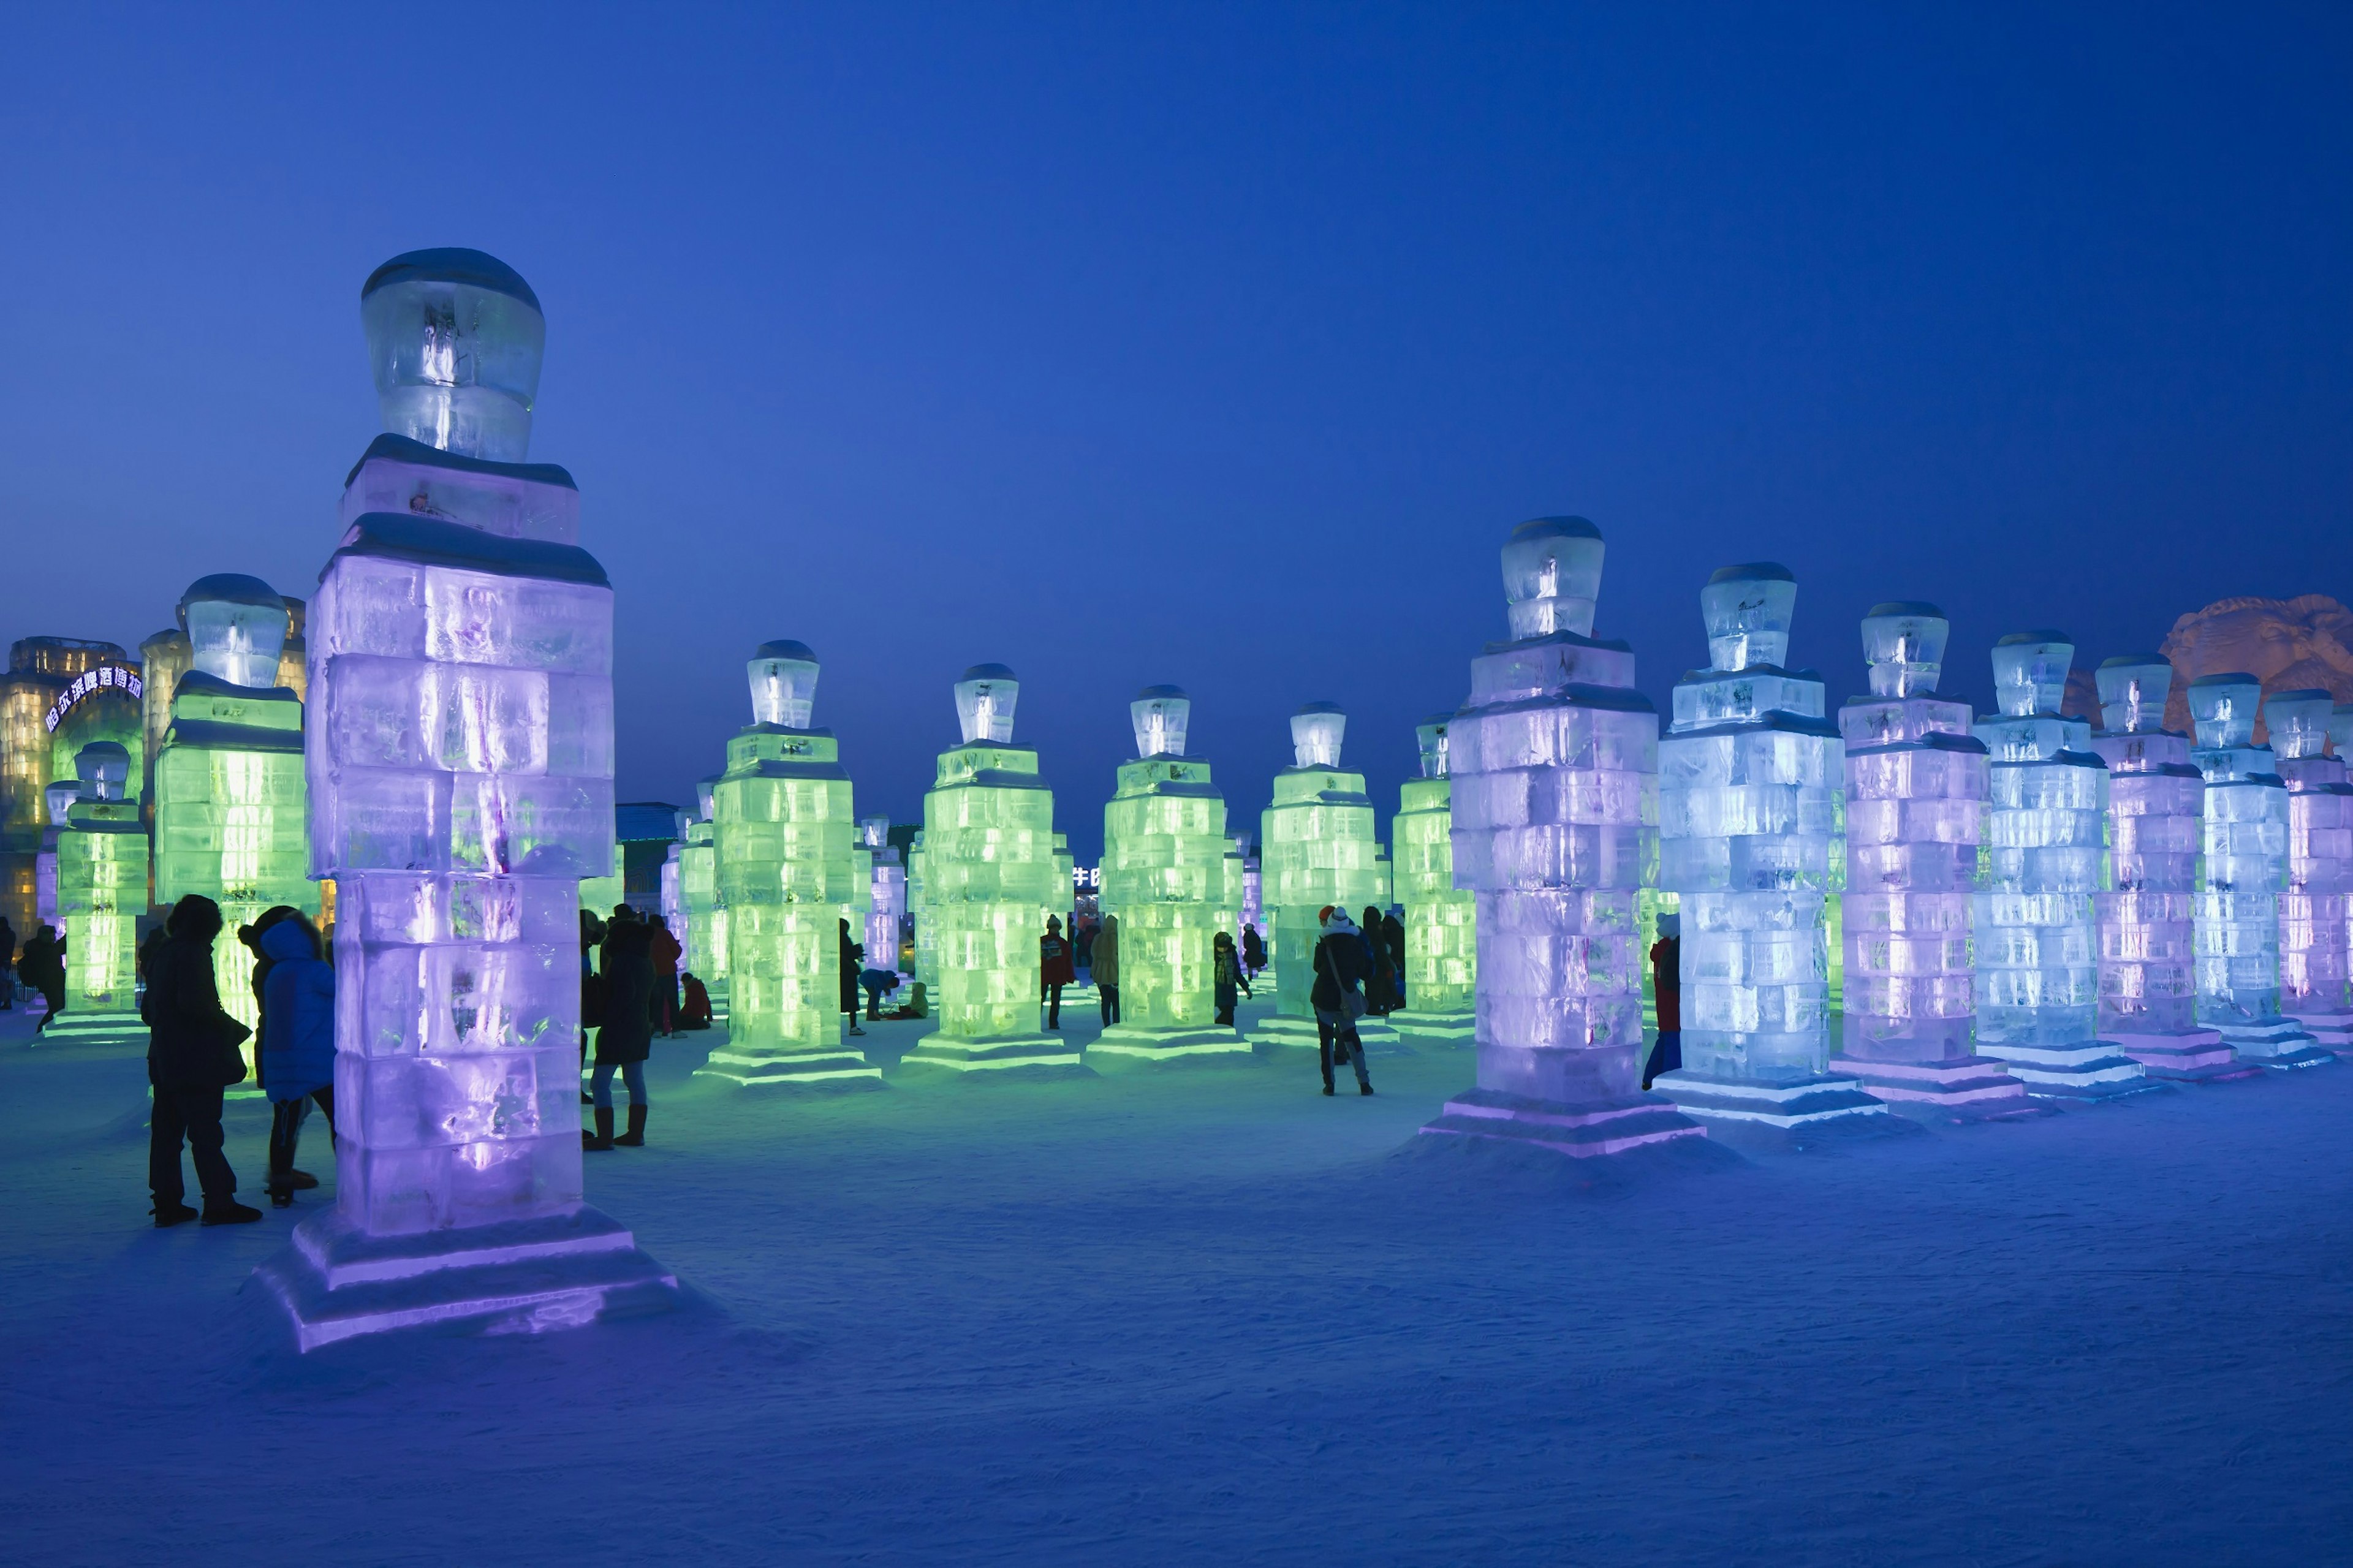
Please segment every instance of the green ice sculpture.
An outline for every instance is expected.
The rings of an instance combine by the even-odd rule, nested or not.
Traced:
[[[745,1085],[839,1089],[883,1088],[881,1072],[843,1044],[839,988],[839,923],[852,901],[854,817],[851,785],[838,762],[838,742],[829,731],[810,728],[819,664],[806,645],[790,640],[764,643],[747,666],[754,721],[728,742],[728,768],[712,791],[718,900],[727,913],[730,983],[728,1038],[698,1071]]]
[[[320,907],[318,886],[309,879],[302,704],[294,691],[276,684],[289,623],[285,601],[263,581],[241,574],[215,574],[194,583],[179,602],[178,617],[192,647],[192,667],[173,688],[169,722],[153,764],[154,902],[169,906],[186,894],[201,894],[220,905],[226,930],[214,947],[216,985],[225,1009],[252,1029],[259,1011],[250,983],[254,956],[234,934],[268,909],[284,904],[316,919]],[[248,1038],[243,1048],[250,1067],[258,1041]]]
[[[1250,1047],[1233,1028],[1215,1025],[1211,948],[1216,932],[1232,928],[1240,905],[1239,865],[1226,834],[1227,809],[1207,763],[1184,756],[1190,700],[1175,686],[1147,688],[1129,705],[1138,754],[1118,769],[1117,795],[1106,805],[1100,903],[1105,915],[1118,918],[1121,1022],[1105,1029],[1088,1054],[1130,1062],[1154,1063],[1248,1055]]]
[[[681,898],[687,911],[686,966],[704,983],[717,1019],[726,1015],[728,963],[727,910],[719,903],[717,855],[714,833],[715,789],[723,775],[713,774],[697,782],[699,817],[688,825],[681,857]]]
[[[1261,899],[1273,935],[1272,958],[1276,979],[1276,1010],[1249,1037],[1254,1045],[1317,1047],[1317,1032],[1311,1001],[1313,953],[1320,934],[1317,916],[1324,906],[1335,906],[1358,920],[1364,906],[1386,895],[1372,807],[1362,775],[1338,767],[1346,715],[1334,704],[1317,701],[1303,708],[1290,719],[1296,764],[1275,775],[1272,803],[1261,817]],[[1397,1029],[1369,1015],[1358,1021],[1359,1037],[1367,1050],[1400,1044]]]
[[[921,868],[924,902],[918,930],[933,930],[931,949],[923,955],[932,1015],[940,1026],[905,1057],[903,1066],[954,1070],[1066,1074],[1082,1070],[1077,1049],[1039,1028],[1039,942],[1047,915],[1068,907],[1067,887],[1057,890],[1051,794],[1039,776],[1037,753],[1011,744],[1018,679],[1003,665],[987,664],[969,668],[954,688],[964,743],[939,755],[935,785],[925,796]]]
[[[918,828],[913,835],[907,854],[907,908],[913,929],[913,969],[910,981],[930,988],[937,985],[936,932],[927,901],[923,832]]]
[[[126,746],[102,741],[84,746],[74,758],[79,788],[58,842],[58,913],[67,945],[66,1016],[46,1032],[52,1036],[132,1033],[141,1027],[135,1008],[135,945],[137,916],[147,907],[149,843],[137,802],[125,798],[131,759]]]
[[[1451,717],[1440,714],[1417,726],[1421,776],[1405,782],[1392,828],[1396,892],[1404,908],[1406,941],[1405,1007],[1388,1017],[1402,1035],[1450,1041],[1470,1039],[1475,1027],[1476,921],[1474,894],[1455,889],[1451,836],[1451,802],[1447,731]]]

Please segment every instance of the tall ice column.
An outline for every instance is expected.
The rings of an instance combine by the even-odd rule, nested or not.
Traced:
[[[57,843],[57,909],[59,932],[66,940],[66,1012],[44,1032],[55,1040],[83,1037],[133,1037],[144,1032],[136,1004],[136,921],[147,903],[149,842],[137,801],[129,797],[130,752],[119,742],[97,742],[82,746],[74,758],[79,783]],[[221,940],[235,945],[234,932],[225,932]]]
[[[864,940],[867,967],[896,972],[900,967],[901,923],[907,907],[906,872],[897,848],[889,840],[891,820],[886,815],[862,816],[858,824],[861,841],[871,858],[871,892]]]
[[[1405,1007],[1388,1016],[1388,1022],[1406,1037],[1451,1042],[1470,1040],[1475,1033],[1476,914],[1474,895],[1454,886],[1449,731],[1452,715],[1438,715],[1416,726],[1420,774],[1401,784],[1399,809],[1393,820],[1395,892],[1403,908],[1406,940]]]
[[[2280,773],[2289,792],[2288,884],[2281,903],[2282,1011],[2338,1057],[2353,1056],[2353,1012],[2348,1009],[2348,898],[2353,890],[2353,791],[2343,758],[2326,754],[2334,699],[2324,689],[2274,691],[2265,701],[2266,724]]]

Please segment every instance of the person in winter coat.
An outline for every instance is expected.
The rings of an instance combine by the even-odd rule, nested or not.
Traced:
[[[179,900],[166,923],[167,939],[153,954],[142,1014],[151,1031],[148,1065],[152,1091],[150,1182],[155,1226],[167,1227],[198,1216],[185,1203],[180,1149],[185,1142],[204,1194],[202,1221],[206,1226],[255,1222],[261,1212],[236,1202],[236,1177],[224,1153],[223,1090],[245,1076],[241,1058],[232,1077],[227,1068],[244,1031],[221,1007],[214,975],[213,947],[225,924],[216,903],[194,893]]]
[[[689,971],[681,975],[683,997],[680,1017],[680,1028],[688,1031],[704,1030],[712,1027],[713,1021],[712,1005],[705,984]]]
[[[1364,924],[1359,928],[1371,965],[1371,975],[1364,987],[1368,1014],[1377,1016],[1393,1010],[1397,979],[1382,941],[1382,916],[1377,907],[1366,905],[1363,912]]]
[[[651,1025],[667,1038],[676,1033],[678,1008],[678,964],[684,952],[675,935],[669,931],[665,918],[658,914],[652,918],[649,944],[654,977]]]
[[[839,921],[839,947],[838,997],[839,1009],[845,1016],[847,1035],[862,1037],[865,1033],[859,1022],[861,990],[859,978],[863,967],[864,946],[852,939],[849,921],[845,918]]]
[[[1393,982],[1392,1011],[1409,1005],[1406,987],[1407,960],[1405,926],[1393,908],[1382,915],[1379,942],[1387,953]]]
[[[13,927],[4,916],[0,916],[0,1010],[13,1010],[15,984],[14,967],[16,943]]]
[[[258,947],[269,963],[264,984],[259,1058],[262,1082],[272,1107],[267,1188],[274,1207],[290,1206],[295,1190],[317,1186],[316,1178],[294,1168],[301,1129],[313,1101],[326,1116],[332,1139],[333,1131],[333,1105],[335,987],[333,968],[323,959],[320,935],[301,913],[291,911],[259,934]]]
[[[591,1098],[596,1132],[583,1132],[583,1149],[599,1151],[619,1146],[642,1147],[649,1103],[642,1068],[650,1050],[650,1012],[654,973],[650,952],[651,930],[626,906],[618,906],[606,929],[599,963],[604,988],[604,1021],[597,1030]],[[615,1068],[620,1069],[631,1099],[628,1133],[615,1137],[611,1083]]]
[[[1658,938],[1649,951],[1652,975],[1658,1033],[1646,1063],[1641,1087],[1647,1091],[1659,1073],[1680,1069],[1680,970],[1679,912],[1661,912],[1657,918]]]
[[[1215,1023],[1222,1026],[1232,1026],[1239,994],[1250,994],[1248,981],[1242,974],[1233,939],[1229,933],[1219,931],[1213,939],[1213,995],[1216,1010]]]
[[[1108,1027],[1120,1022],[1118,954],[1118,922],[1115,915],[1106,915],[1094,940],[1092,953],[1091,976],[1098,990],[1101,1017],[1103,1026]]]
[[[1335,1094],[1335,1056],[1352,1063],[1363,1096],[1374,1094],[1356,1020],[1365,1008],[1364,986],[1371,977],[1371,958],[1361,932],[1344,910],[1326,906],[1321,912],[1321,934],[1313,955],[1314,982],[1310,999],[1317,1019],[1324,1095]]]
[[[1041,998],[1047,1008],[1046,1028],[1059,1031],[1059,1016],[1063,986],[1075,983],[1075,967],[1070,944],[1063,939],[1060,918],[1050,915],[1040,942],[1040,967]]]
[[[65,941],[46,922],[38,927],[35,935],[26,942],[17,963],[17,973],[23,984],[42,994],[47,1009],[34,1032],[40,1034],[65,1011]]]
[[[579,932],[581,954],[580,1058],[583,1068],[586,1068],[591,1029],[601,1027],[605,1020],[605,979],[596,969],[596,956],[607,934],[607,925],[585,907],[579,912]],[[583,1091],[580,1101],[585,1105],[593,1104],[592,1096]]]
[[[1253,923],[1243,926],[1241,943],[1241,958],[1246,975],[1252,980],[1266,967],[1267,956],[1262,937]]]

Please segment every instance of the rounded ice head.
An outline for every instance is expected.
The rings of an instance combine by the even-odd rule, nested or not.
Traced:
[[[860,843],[869,849],[881,849],[888,845],[891,819],[888,815],[871,815],[858,818],[858,826]]]
[[[1437,714],[1426,719],[1415,727],[1420,776],[1426,778],[1442,778],[1450,775],[1450,746],[1448,735],[1452,714]]]
[[[383,422],[387,430],[458,455],[512,463],[526,459],[544,344],[544,321],[538,300],[525,280],[506,264],[477,249],[447,247],[406,252],[379,266],[362,289],[363,320]]]
[[[2116,733],[2154,731],[2160,729],[2172,679],[2172,666],[2160,653],[2141,653],[2118,656],[2104,660],[2094,673],[2105,729]]]
[[[67,824],[71,805],[82,796],[82,785],[78,778],[53,781],[44,786],[43,794],[47,811],[47,820],[50,825],[62,826]]]
[[[130,763],[128,749],[117,742],[95,742],[85,745],[76,753],[75,765],[82,799],[117,802],[124,799]]]
[[[1779,667],[1785,664],[1797,591],[1794,574],[1785,566],[1768,561],[1717,568],[1701,592],[1703,616],[1710,648],[1712,668],[1736,672],[1758,665]]]
[[[1182,689],[1169,684],[1145,687],[1130,703],[1132,728],[1140,759],[1159,756],[1181,756],[1185,753],[1189,721],[1190,698]]]
[[[1572,515],[1534,519],[1516,526],[1502,551],[1502,568],[1513,637],[1523,638],[1567,632],[1590,637],[1605,554],[1599,530],[1588,520]]]
[[[782,639],[762,644],[746,666],[754,721],[797,730],[809,729],[820,666],[814,652],[799,641]]]
[[[1019,685],[1018,679],[1012,668],[998,663],[984,663],[968,668],[954,689],[963,743],[1010,744]]]
[[[2046,629],[2009,634],[1999,639],[1990,656],[2000,712],[2009,716],[2060,712],[2074,650],[2072,639],[2064,632]]]
[[[1949,633],[1949,623],[1936,605],[1920,601],[1891,601],[1875,605],[1860,624],[1863,650],[1869,670],[1870,690],[1874,696],[1905,697],[1936,692]]]
[[[701,818],[705,821],[714,820],[716,788],[725,775],[714,773],[699,779],[696,784],[697,801]]]
[[[1290,723],[1296,767],[1320,766],[1335,768],[1339,765],[1346,716],[1337,705],[1324,700],[1304,705],[1291,717]]]
[[[2218,672],[2192,679],[2186,692],[2199,746],[2209,748],[2253,746],[2253,731],[2262,696],[2260,679],[2250,672]]]
[[[2332,693],[2320,689],[2300,689],[2273,692],[2263,703],[2269,743],[2279,757],[2289,759],[2316,758],[2325,754],[2334,702]]]
[[[190,638],[193,668],[241,688],[273,688],[289,628],[289,613],[283,597],[258,577],[237,574],[217,574],[200,578],[185,592],[177,605],[177,622]]]

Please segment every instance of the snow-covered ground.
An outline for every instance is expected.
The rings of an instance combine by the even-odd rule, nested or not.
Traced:
[[[1467,1051],[1376,1060],[1377,1098],[1320,1097],[1311,1059],[1046,1085],[930,1083],[821,1101],[766,1098],[688,1075],[709,1040],[656,1042],[650,1148],[589,1156],[591,1194],[698,1292],[687,1312],[537,1338],[428,1338],[336,1347],[299,1359],[245,1277],[332,1187],[248,1227],[153,1232],[145,1218],[142,1065],[130,1050],[28,1048],[19,1014],[0,1016],[0,1180],[10,1226],[0,1277],[0,1562],[32,1563],[827,1563],[2326,1564],[2353,1558],[2353,1067],[2152,1096],[2117,1106],[1799,1155],[1745,1158],[1709,1145],[1593,1168],[1412,1136],[1472,1070]],[[252,1101],[232,1108],[230,1155],[257,1202],[266,1116]],[[894,1059],[923,1026],[898,1024],[871,1041]],[[315,1120],[308,1166],[332,1169]]]

